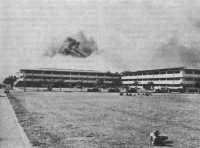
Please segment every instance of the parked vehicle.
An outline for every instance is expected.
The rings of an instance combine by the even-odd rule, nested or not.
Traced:
[[[96,88],[89,88],[88,87],[87,92],[100,92],[100,89]]]
[[[120,92],[120,89],[118,88],[110,88],[109,87],[108,92]]]

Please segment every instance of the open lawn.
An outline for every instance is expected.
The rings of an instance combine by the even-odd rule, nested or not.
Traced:
[[[30,140],[35,147],[42,148],[126,148],[149,148],[149,133],[155,129],[159,129],[163,133],[169,137],[169,142],[160,147],[191,148],[200,148],[200,95],[190,94],[154,94],[151,96],[119,96],[119,94],[107,93],[68,92],[21,92],[13,91],[9,98],[16,112],[18,118],[21,124],[24,128]]]

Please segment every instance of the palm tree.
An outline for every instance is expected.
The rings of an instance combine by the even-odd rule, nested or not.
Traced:
[[[15,76],[8,76],[10,77],[6,77],[3,81],[4,84],[6,84],[10,85],[11,89],[13,89],[14,83],[17,79],[17,77]]]

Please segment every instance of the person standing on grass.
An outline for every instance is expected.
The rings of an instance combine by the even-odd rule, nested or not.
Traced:
[[[157,130],[150,133],[150,143],[151,145],[155,145],[157,141],[156,141],[158,138],[160,134],[161,133]]]

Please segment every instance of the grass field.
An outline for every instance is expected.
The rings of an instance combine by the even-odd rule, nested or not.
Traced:
[[[153,94],[153,96],[119,96],[119,94],[105,93],[57,92],[18,92],[16,91],[11,94],[9,98],[16,112],[18,118],[21,124],[24,128],[31,142],[35,147],[42,148],[126,148],[149,148],[149,134],[153,129],[158,129],[169,137],[169,142],[171,143],[159,147],[192,148],[200,148],[200,95],[190,94]]]

